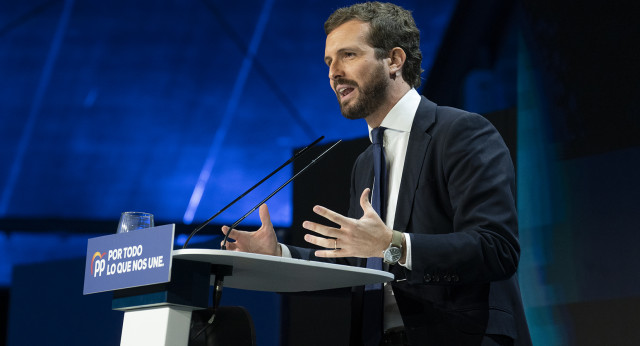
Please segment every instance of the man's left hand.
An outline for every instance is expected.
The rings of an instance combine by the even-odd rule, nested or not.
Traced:
[[[305,235],[304,240],[310,243],[328,249],[315,251],[316,257],[358,257],[362,258],[375,257],[382,257],[382,253],[388,246],[391,241],[392,231],[386,226],[372,206],[369,200],[370,188],[363,190],[360,200],[360,204],[365,214],[359,219],[349,218],[321,206],[314,206],[313,211],[317,214],[339,225],[339,228],[331,227],[308,221],[303,222],[304,228],[324,236],[336,239],[329,239],[309,234]]]

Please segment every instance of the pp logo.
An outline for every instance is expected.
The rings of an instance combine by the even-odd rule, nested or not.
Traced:
[[[102,258],[106,253],[106,252],[101,254],[100,252],[96,252],[93,256],[92,258],[91,265],[91,272],[94,277],[99,276],[101,276],[102,272],[105,270],[106,266],[106,260]]]

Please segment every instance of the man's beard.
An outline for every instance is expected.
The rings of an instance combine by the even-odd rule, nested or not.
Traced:
[[[360,88],[356,82],[348,80],[340,80],[336,81],[336,85],[341,84],[347,84],[358,88],[359,94],[357,98],[351,100],[349,105],[343,105],[340,101],[340,96],[338,99],[342,115],[348,119],[359,119],[367,117],[373,113],[385,102],[388,91],[388,86],[389,82],[384,69],[381,64],[377,66],[369,80],[364,82],[364,87]]]

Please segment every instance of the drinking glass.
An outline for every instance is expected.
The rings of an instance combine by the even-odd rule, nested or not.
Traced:
[[[135,230],[154,227],[154,219],[153,214],[144,212],[123,212],[121,216],[120,221],[118,227],[117,233],[123,233]]]

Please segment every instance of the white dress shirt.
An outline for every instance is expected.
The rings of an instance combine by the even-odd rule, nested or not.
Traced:
[[[389,229],[393,229],[401,181],[411,128],[421,98],[415,89],[410,89],[398,102],[385,117],[380,126],[385,127],[383,142],[386,158],[388,177],[388,191],[385,223]],[[404,325],[390,284],[386,283],[384,287],[384,329],[387,330]],[[406,234],[406,261],[403,266],[411,271],[411,246],[410,237]],[[369,135],[371,140],[371,127],[369,127]]]

